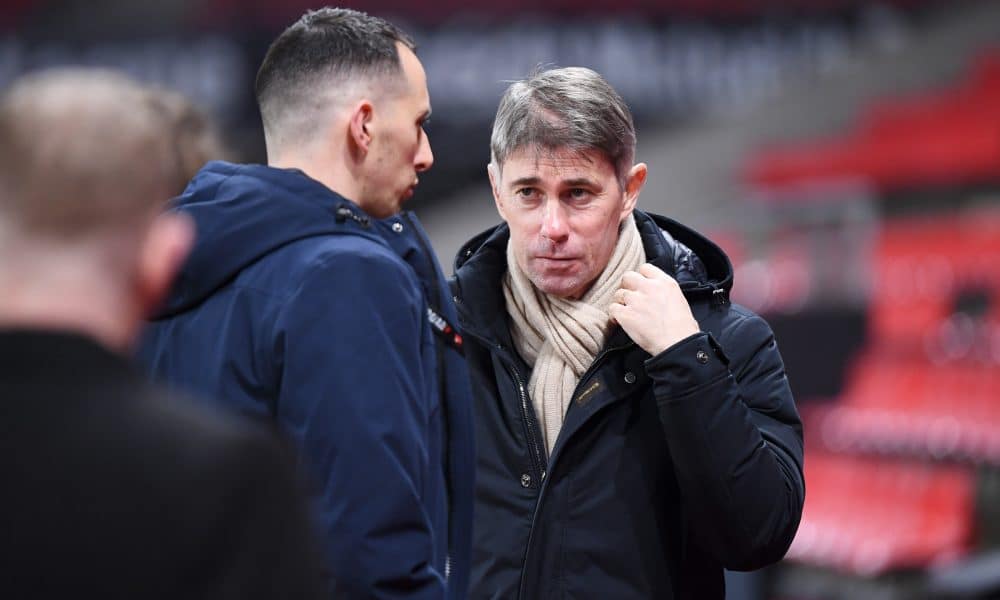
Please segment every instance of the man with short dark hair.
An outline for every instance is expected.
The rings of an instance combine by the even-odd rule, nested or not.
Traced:
[[[321,598],[324,593],[304,499],[297,495],[293,464],[269,433],[198,408],[150,384],[127,359],[144,316],[162,298],[191,243],[192,230],[186,217],[161,214],[178,171],[174,126],[153,92],[119,74],[103,70],[63,69],[27,75],[0,95],[0,448],[0,594],[4,598],[224,598],[235,599]]]
[[[390,23],[352,10],[328,8],[308,13],[274,40],[260,68],[256,87],[264,128],[269,166],[208,163],[176,202],[176,210],[192,217],[198,228],[198,240],[170,296],[145,335],[141,356],[157,375],[176,385],[220,399],[223,406],[274,420],[301,452],[303,471],[311,481],[328,567],[344,596],[374,598],[460,598],[466,595],[471,538],[473,463],[471,403],[460,338],[453,333],[454,305],[425,235],[413,215],[399,212],[434,159],[423,126],[431,112],[424,71],[409,38]]]
[[[470,240],[457,256],[454,284],[476,401],[478,460],[472,586],[474,598],[674,599],[715,600],[724,598],[723,569],[756,569],[781,559],[795,533],[804,501],[801,426],[772,333],[762,318],[728,301],[733,269],[721,248],[677,222],[635,209],[648,168],[634,163],[635,131],[629,108],[605,80],[587,68],[549,70],[512,84],[500,101],[492,133],[489,178],[502,224]]]

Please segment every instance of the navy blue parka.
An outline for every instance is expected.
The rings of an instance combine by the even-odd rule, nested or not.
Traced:
[[[422,229],[409,212],[377,222],[352,203],[299,171],[212,161],[199,172],[173,208],[192,217],[197,227],[197,242],[162,310],[149,325],[141,341],[140,358],[160,380],[207,398],[228,409],[273,420],[294,443],[311,487],[328,569],[341,597],[437,599],[466,597],[474,472],[471,405],[467,370],[453,340],[435,333],[436,326],[456,320],[452,298]]]
[[[773,335],[765,320],[728,300],[733,268],[722,250],[704,237],[670,219],[634,211],[647,259],[678,281],[702,330],[653,357],[636,345],[619,326],[613,328],[602,351],[580,379],[551,456],[547,456],[528,391],[530,369],[517,352],[511,338],[502,289],[509,229],[503,224],[470,240],[457,255],[453,283],[473,381],[478,456],[471,598],[506,599],[665,599],[715,600],[724,598],[723,568],[750,571],[781,559],[797,530],[804,498],[801,425]]]

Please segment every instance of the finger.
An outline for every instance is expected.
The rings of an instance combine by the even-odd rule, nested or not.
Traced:
[[[641,285],[645,278],[645,277],[634,271],[628,271],[622,276],[621,288],[626,289],[635,290]]]
[[[613,295],[612,301],[619,304],[623,305],[627,305],[627,295],[629,290],[623,288],[619,288]]]
[[[673,279],[659,268],[650,263],[644,263],[637,269],[638,273],[647,278],[652,279]]]
[[[613,302],[609,305],[608,312],[610,319],[613,324],[617,324],[619,323],[617,315],[625,308],[621,303]]]

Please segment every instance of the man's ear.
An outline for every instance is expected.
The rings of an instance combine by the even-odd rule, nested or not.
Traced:
[[[136,291],[140,308],[148,316],[155,310],[168,293],[176,275],[189,253],[194,241],[195,229],[192,220],[186,215],[178,213],[166,213],[157,216],[150,226],[140,249]]]
[[[647,178],[648,170],[646,163],[638,163],[631,168],[626,176],[622,210],[619,220],[624,220],[635,208],[642,188]]]
[[[372,102],[366,99],[362,99],[356,103],[350,113],[349,124],[349,135],[353,145],[362,153],[367,153],[370,147],[373,138],[372,133],[372,123],[374,116],[374,108]]]
[[[497,166],[492,162],[487,164],[487,170],[492,191],[495,203],[498,213],[502,220],[506,221],[503,199],[500,193],[500,177]]]

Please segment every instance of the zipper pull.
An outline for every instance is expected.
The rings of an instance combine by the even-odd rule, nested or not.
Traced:
[[[713,290],[712,293],[712,305],[718,307],[722,307],[728,304],[728,298],[726,292],[724,288],[720,288],[712,285]]]
[[[335,218],[337,223],[342,223],[349,219],[353,220],[359,223],[362,227],[367,228],[370,226],[370,219],[366,216],[360,216],[356,214],[347,206],[341,205],[335,210]]]

